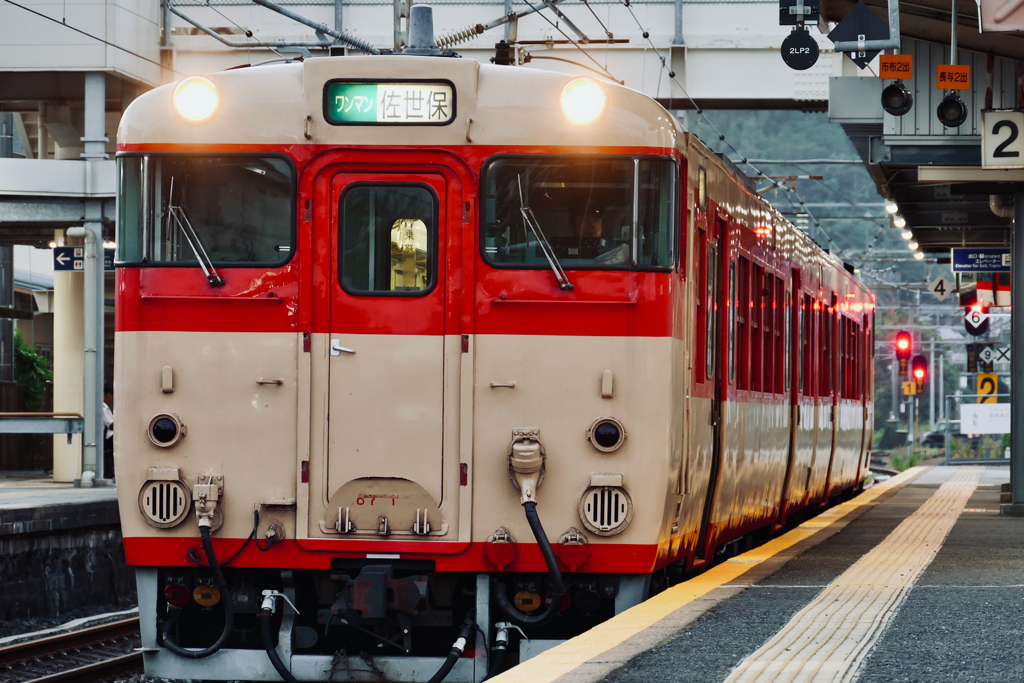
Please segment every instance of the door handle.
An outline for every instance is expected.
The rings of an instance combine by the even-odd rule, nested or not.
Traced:
[[[331,345],[330,352],[332,357],[339,356],[343,353],[355,354],[355,351],[346,347],[341,346],[340,339],[331,339]]]

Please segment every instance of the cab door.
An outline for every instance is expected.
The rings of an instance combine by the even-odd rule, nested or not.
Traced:
[[[443,175],[392,173],[337,173],[331,180],[331,244],[333,271],[329,281],[326,369],[327,379],[326,456],[323,496],[327,503],[322,531],[348,538],[403,539],[444,536],[449,530],[439,516],[444,497],[445,257],[448,186]]]

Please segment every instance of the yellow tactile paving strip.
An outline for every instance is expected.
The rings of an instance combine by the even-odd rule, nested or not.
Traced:
[[[859,666],[924,569],[932,562],[980,480],[983,468],[970,467],[960,469],[917,510],[904,520],[882,541],[831,583],[768,642],[738,665],[726,679],[726,683],[844,683],[853,680]]]
[[[811,537],[822,529],[838,522],[858,508],[873,504],[878,497],[910,481],[926,468],[915,467],[872,487],[857,497],[834,507],[781,536],[761,546],[717,566],[690,580],[677,585],[576,637],[565,642],[490,680],[496,683],[549,683],[628,640],[685,605],[736,579],[758,564]]]

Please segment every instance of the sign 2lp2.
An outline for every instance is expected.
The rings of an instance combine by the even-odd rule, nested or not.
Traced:
[[[983,155],[982,164],[984,168],[1024,168],[1024,110],[988,110],[982,112],[982,149]]]

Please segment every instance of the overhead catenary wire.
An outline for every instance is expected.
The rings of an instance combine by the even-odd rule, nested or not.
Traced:
[[[541,8],[537,8],[528,0],[524,0],[525,4],[560,33],[577,49],[581,52],[601,70],[606,77],[619,84],[625,83],[617,79],[581,46],[566,33],[561,28],[542,13]]]
[[[92,34],[42,13],[11,0],[3,0],[7,3],[71,30],[111,47],[126,53],[137,58],[161,68],[165,68],[180,76],[185,74],[165,65]]]
[[[667,70],[670,80],[674,82],[683,94],[692,104],[696,112],[712,129],[723,143],[735,154],[741,159],[732,163],[741,163],[750,167],[756,175],[766,175],[749,159],[738,150],[713,123],[679,81],[674,71],[670,69],[660,51],[650,38],[650,34],[643,26],[633,11],[629,0],[618,0],[627,9],[641,31],[642,35],[662,62],[662,67]],[[759,193],[769,192],[778,189],[788,196],[792,204],[794,196],[818,230],[838,252],[842,254],[842,250],[823,227],[807,206],[803,199],[795,189],[787,187],[778,180],[764,188]]]

